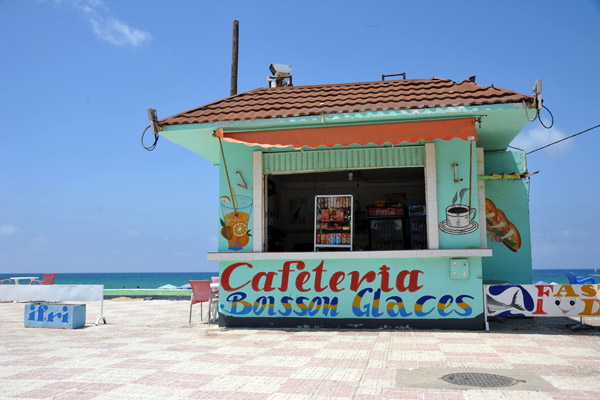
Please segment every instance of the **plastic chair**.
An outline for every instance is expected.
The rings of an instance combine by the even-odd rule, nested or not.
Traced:
[[[52,274],[44,274],[43,279],[42,281],[36,280],[32,280],[29,285],[33,285],[34,283],[38,283],[42,285],[53,285],[56,274],[56,273]]]
[[[595,284],[595,282],[594,278],[590,277],[585,278],[581,276],[576,276],[572,273],[567,271],[564,273],[567,275],[570,284]]]
[[[9,279],[3,279],[5,280],[0,280],[0,284],[4,284],[2,283],[7,282],[10,284],[13,284],[11,280]]]
[[[202,304],[204,302],[209,302],[209,313],[208,317],[210,323],[211,317],[211,306],[213,299],[212,292],[210,286],[210,281],[206,280],[198,281],[194,281],[190,280],[189,282],[192,288],[192,292],[190,306],[189,325],[191,325],[192,310],[192,306],[197,303],[201,303],[201,321],[203,317]]]

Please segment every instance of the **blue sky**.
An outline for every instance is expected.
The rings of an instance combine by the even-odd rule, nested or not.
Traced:
[[[140,146],[140,135],[147,123],[146,108],[154,107],[162,118],[229,96],[232,21],[240,20],[239,92],[265,86],[271,62],[293,65],[294,85],[380,80],[380,75],[406,72],[408,78],[444,77],[459,81],[476,74],[478,84],[493,85],[529,94],[536,79],[542,77],[544,104],[554,113],[555,125],[549,132],[533,121],[523,131],[514,145],[530,150],[599,123],[600,1],[518,1],[490,2],[310,1],[299,3],[279,3],[256,1],[178,2],[88,0],[0,1],[0,117],[0,272],[98,272],[209,271],[217,268],[206,261],[206,251],[216,251],[217,219],[217,168],[189,151],[161,138],[155,151],[149,153]],[[542,172],[531,179],[531,215],[534,268],[599,268],[597,236],[600,220],[598,167],[594,164],[600,145],[600,128],[529,157],[529,170]]]

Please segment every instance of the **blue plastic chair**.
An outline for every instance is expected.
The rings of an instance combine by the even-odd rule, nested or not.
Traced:
[[[581,276],[576,276],[572,273],[567,271],[564,273],[567,275],[570,284],[595,284],[595,282],[594,278],[590,277],[585,278]]]

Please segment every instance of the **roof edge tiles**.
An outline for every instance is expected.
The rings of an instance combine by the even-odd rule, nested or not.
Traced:
[[[429,79],[397,80],[281,87],[277,88],[258,88],[215,101],[199,107],[185,111],[159,121],[159,126],[194,124],[234,121],[259,120],[297,116],[323,115],[369,111],[403,109],[417,109],[437,107],[520,103],[524,101],[531,104],[533,97],[517,92],[492,86],[481,86],[470,80],[455,82],[449,79],[433,78]]]

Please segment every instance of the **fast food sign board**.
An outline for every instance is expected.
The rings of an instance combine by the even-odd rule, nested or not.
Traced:
[[[600,316],[600,284],[588,284],[586,285],[485,285],[485,308],[488,316],[518,316],[541,317],[576,316]]]

